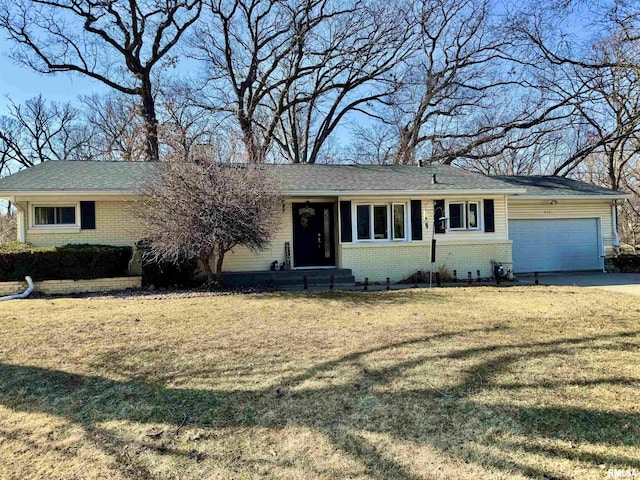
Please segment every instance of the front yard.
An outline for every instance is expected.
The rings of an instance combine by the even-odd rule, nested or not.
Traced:
[[[490,478],[602,479],[621,470],[640,473],[640,307],[637,297],[588,289],[523,287],[401,291],[376,293],[272,294],[230,296],[44,299],[0,303],[0,479],[53,478],[214,479],[287,478],[427,479]]]

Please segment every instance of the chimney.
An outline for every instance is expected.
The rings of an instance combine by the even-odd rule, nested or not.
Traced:
[[[419,167],[423,167],[423,160],[421,159],[418,160]]]
[[[435,172],[432,176],[432,180],[431,182],[432,184],[436,184],[438,183],[437,180]]]

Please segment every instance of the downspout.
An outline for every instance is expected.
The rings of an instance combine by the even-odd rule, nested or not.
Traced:
[[[26,243],[26,230],[25,211],[23,207],[17,203],[15,198],[13,195],[10,199],[11,203],[15,206],[17,211],[18,233],[18,241],[21,243]]]
[[[618,255],[620,252],[620,240],[617,229],[617,211],[616,200],[612,200],[612,230],[614,242],[613,242],[615,254]]]
[[[28,287],[23,293],[19,294],[12,295],[0,297],[0,301],[10,300],[17,299],[23,299],[27,297],[32,293],[34,289],[34,285],[32,280],[30,276],[26,276],[25,279],[28,285]]]

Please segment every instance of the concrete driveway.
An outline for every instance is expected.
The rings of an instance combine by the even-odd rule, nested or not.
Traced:
[[[640,295],[640,273],[613,273],[591,272],[575,272],[571,273],[545,273],[539,274],[539,283],[543,285],[593,287],[607,290],[631,294]],[[534,284],[534,274],[517,275],[520,284]]]

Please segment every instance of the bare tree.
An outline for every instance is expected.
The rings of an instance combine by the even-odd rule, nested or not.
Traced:
[[[392,162],[399,164],[415,163],[419,157],[434,162],[474,161],[499,156],[506,152],[530,148],[545,130],[555,131],[567,116],[561,98],[542,87],[553,79],[541,77],[538,67],[525,57],[518,58],[507,29],[502,26],[492,12],[490,0],[421,0],[408,3],[416,40],[415,49],[402,64],[397,78],[398,88],[378,110],[378,118],[387,124],[396,144]]]
[[[81,121],[79,111],[69,104],[47,103],[43,97],[39,96],[28,100],[22,105],[9,100],[8,113],[0,118],[0,174],[7,174],[15,170],[32,166],[48,160],[72,160],[85,159],[86,147],[89,141],[88,133]]]
[[[0,4],[0,25],[17,47],[10,54],[15,60],[41,73],[72,72],[90,77],[123,94],[139,98],[146,131],[146,155],[149,160],[159,160],[156,109],[151,77],[160,65],[165,68],[176,61],[170,54],[184,33],[197,19],[201,10],[201,0],[164,0],[149,2],[141,0],[119,1],[85,0],[3,0]]]
[[[150,255],[157,260],[176,262],[181,258],[199,258],[210,282],[214,280],[211,262],[215,264],[215,280],[222,285],[222,271],[225,254],[234,248],[242,246],[258,252],[268,246],[278,224],[282,202],[277,186],[267,176],[265,168],[251,164],[222,164],[212,158],[201,158],[196,163],[183,157],[163,162],[161,175],[150,180],[145,193],[135,208],[150,244]]]
[[[329,0],[209,0],[207,15],[197,31],[193,44],[194,56],[206,64],[207,72],[203,87],[194,92],[193,99],[205,108],[233,116],[244,141],[250,160],[259,163],[265,161],[275,141],[287,160],[294,162],[314,162],[327,139],[347,113],[387,93],[392,68],[404,55],[406,30],[396,28],[396,17],[392,17],[391,8],[383,9],[379,0],[366,4],[357,0],[336,2]]]
[[[101,160],[116,161],[137,161],[145,158],[146,143],[144,122],[138,114],[138,107],[132,97],[115,92],[110,94],[85,96],[81,100],[84,116],[84,120],[91,133],[91,139],[90,146],[93,158]]]
[[[0,245],[16,241],[17,235],[17,220],[16,215],[9,207],[9,211],[5,213],[0,213]]]

